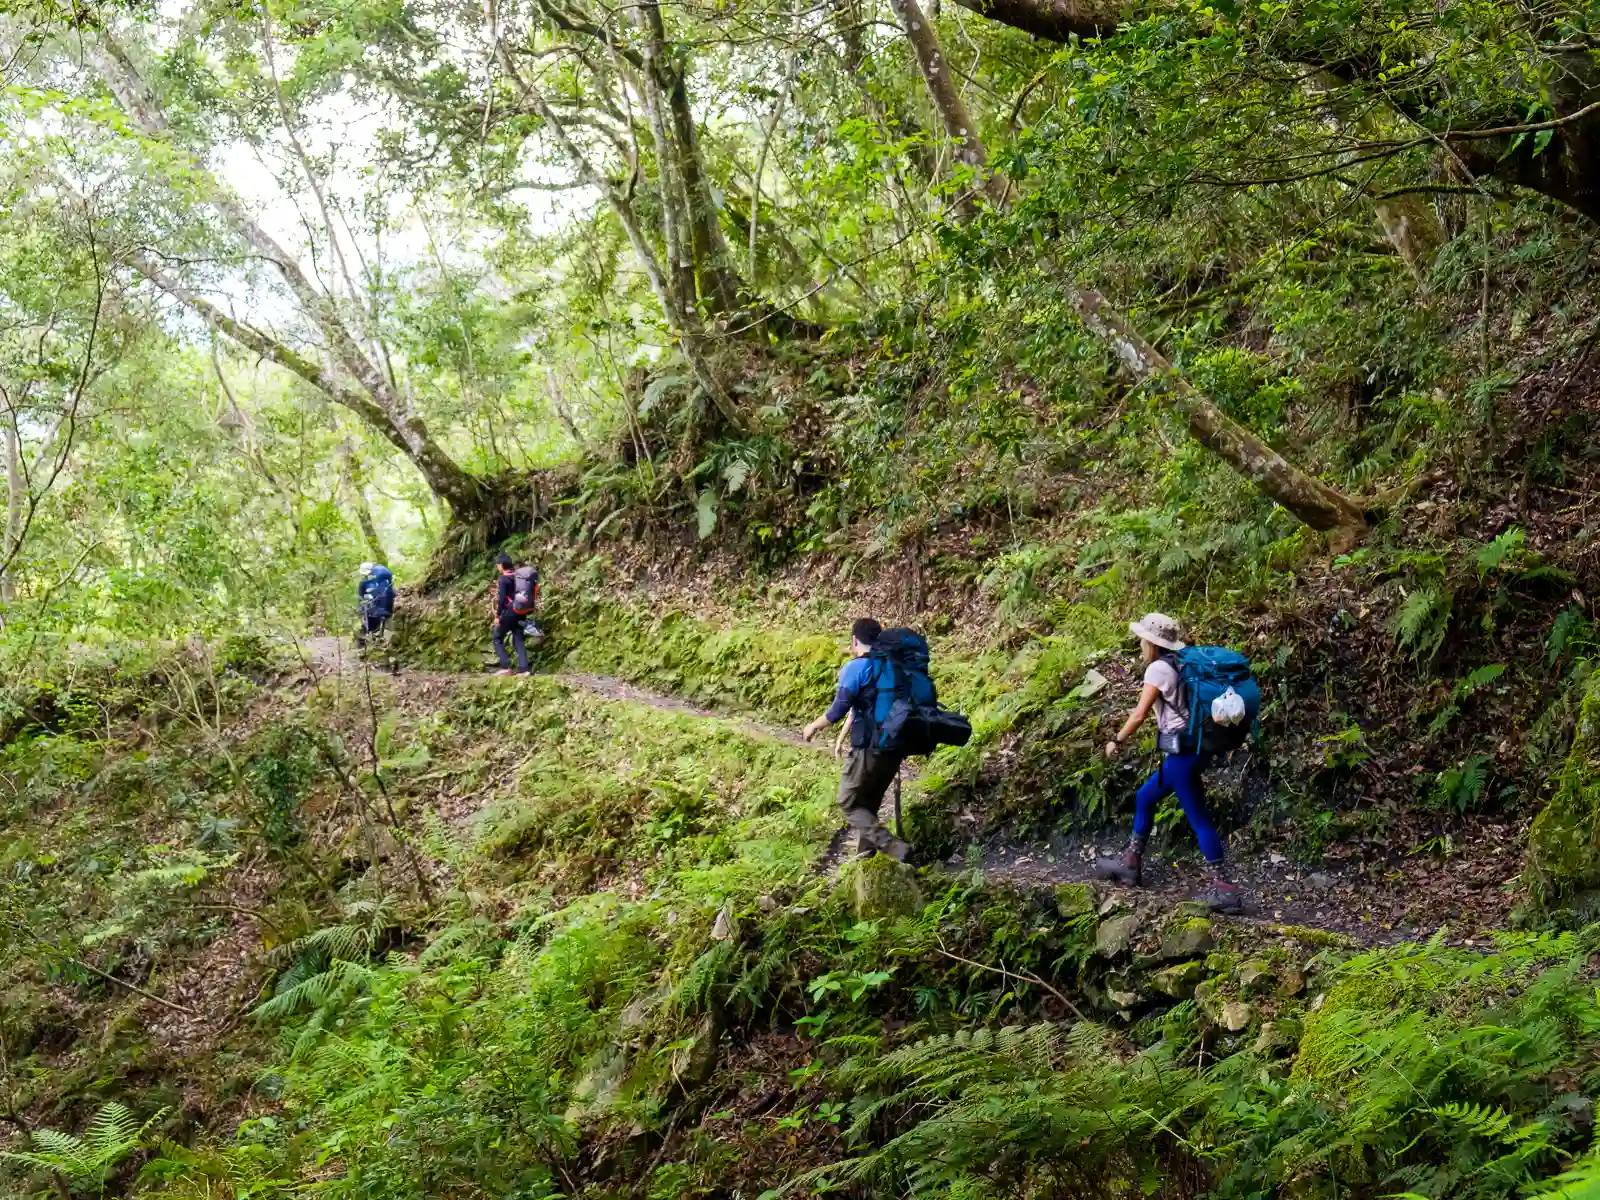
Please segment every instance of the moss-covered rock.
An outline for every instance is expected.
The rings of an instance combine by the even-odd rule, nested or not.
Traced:
[[[846,871],[851,909],[858,920],[882,920],[911,915],[922,910],[924,900],[914,869],[883,854],[849,864]]]
[[[1563,764],[1554,795],[1532,823],[1528,837],[1526,878],[1532,901],[1545,910],[1571,906],[1575,898],[1600,887],[1600,673],[1587,682],[1571,747]]]
[[[1135,913],[1125,913],[1113,916],[1100,923],[1096,931],[1095,952],[1098,956],[1106,958],[1117,958],[1128,951],[1140,924],[1140,917]]]
[[[1219,1024],[1229,1032],[1241,1032],[1249,1026],[1254,1017],[1254,1011],[1251,1005],[1242,1001],[1227,1001],[1220,1007]]]
[[[1426,988],[1426,984],[1385,974],[1371,973],[1342,978],[1314,1004],[1307,1018],[1292,1072],[1293,1077],[1335,1082],[1344,1069],[1353,1040],[1359,1040],[1362,1027],[1359,1017],[1380,1019],[1396,1010],[1405,998],[1408,986],[1414,989]]]
[[[1201,957],[1210,953],[1216,947],[1210,920],[1198,917],[1183,917],[1168,925],[1163,933],[1160,950],[1161,957],[1169,961]]]
[[[1151,978],[1151,987],[1163,995],[1179,1000],[1188,999],[1193,995],[1198,984],[1207,976],[1206,964],[1196,960],[1165,968],[1154,973]]]
[[[1069,883],[1057,886],[1054,893],[1057,913],[1064,919],[1070,919],[1092,914],[1096,911],[1097,899],[1094,890],[1088,883]]]
[[[1277,981],[1272,965],[1263,959],[1254,959],[1239,965],[1235,977],[1241,991],[1246,994],[1263,994],[1272,990]]]
[[[1253,1048],[1254,1053],[1261,1055],[1271,1055],[1294,1046],[1298,1043],[1301,1031],[1299,1022],[1292,1018],[1277,1018],[1264,1022],[1261,1026]]]
[[[681,1045],[674,1055],[672,1063],[672,1076],[686,1089],[698,1086],[709,1080],[718,1062],[723,1030],[722,1025],[713,1012],[704,1015],[696,1025],[692,1038],[686,1045]]]
[[[1140,1002],[1140,995],[1136,992],[1112,988],[1108,988],[1106,993],[1108,1000],[1119,1012],[1127,1014]]]

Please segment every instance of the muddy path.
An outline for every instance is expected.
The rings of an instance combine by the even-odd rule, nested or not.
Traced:
[[[1324,933],[1358,945],[1373,946],[1428,939],[1443,930],[1449,941],[1463,945],[1487,944],[1492,931],[1509,927],[1513,884],[1521,863],[1521,831],[1500,823],[1467,828],[1460,844],[1425,854],[1396,850],[1373,857],[1360,853],[1338,857],[1342,847],[1332,847],[1317,864],[1300,862],[1272,847],[1234,852],[1229,859],[1229,875],[1245,889],[1245,912],[1234,919],[1253,924]],[[1143,888],[1121,889],[1093,880],[1095,858],[1115,852],[1123,844],[1112,836],[1063,838],[1051,842],[996,840],[952,857],[941,865],[952,871],[976,869],[991,881],[1032,889],[1093,882],[1102,898],[1179,903],[1203,889],[1204,875],[1185,828],[1179,827],[1169,836],[1170,853],[1160,849],[1160,837],[1147,860]],[[577,671],[556,671],[545,677],[605,699],[631,703],[733,727],[753,738],[806,746],[797,729],[767,723],[746,715],[717,711],[613,677]],[[348,674],[374,668],[356,653],[349,638],[321,637],[299,643],[300,654],[311,671]],[[851,851],[842,828],[817,863],[821,873],[836,871]],[[438,685],[478,677],[478,673],[404,670],[398,677]],[[825,736],[808,745],[819,754],[832,754],[832,737]],[[882,817],[892,825],[892,801],[886,797]]]

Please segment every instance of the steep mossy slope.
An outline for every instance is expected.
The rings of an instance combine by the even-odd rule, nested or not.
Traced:
[[[1214,801],[1239,846],[1271,847],[1310,861],[1329,851],[1375,863],[1420,852],[1449,869],[1449,856],[1481,842],[1501,849],[1551,796],[1574,726],[1593,636],[1571,572],[1531,549],[1517,530],[1486,541],[1442,542],[1424,553],[1372,546],[1329,564],[1304,547],[1289,561],[1255,564],[1259,587],[1175,596],[1125,576],[1111,582],[1073,569],[1067,532],[1038,547],[1026,605],[986,581],[1010,579],[980,542],[963,557],[948,549],[928,569],[922,610],[896,576],[816,555],[782,571],[737,571],[716,551],[660,552],[625,539],[578,551],[557,534],[532,540],[526,550],[545,569],[547,638],[536,654],[542,666],[613,674],[710,705],[798,726],[819,712],[831,690],[850,616],[865,611],[930,630],[942,699],[975,717],[973,746],[935,759],[914,791],[912,825],[930,853],[948,855],[999,835],[1061,838],[1092,833],[1124,822],[1136,778],[1105,765],[1097,751],[1138,692],[1125,621],[1158,604],[1180,611],[1196,637],[1239,645],[1251,654],[1267,695],[1259,747],[1215,776]],[[481,562],[455,587],[402,605],[400,653],[419,665],[480,670],[487,647],[482,593],[489,571]],[[1090,696],[1082,686],[1091,667],[1112,682]],[[1538,908],[1561,889],[1534,892]]]
[[[81,1129],[110,1100],[158,1123],[105,1161],[113,1189],[145,1197],[290,1196],[311,1182],[329,1196],[756,1196],[787,1186],[809,1195],[831,1180],[877,1193],[1251,1195],[1284,1187],[1312,1196],[1392,1191],[1398,1178],[1420,1194],[1508,1194],[1573,1162],[1587,1150],[1587,1065],[1599,1047],[1583,937],[1507,937],[1495,948],[1406,947],[1370,952],[1318,931],[1230,921],[1081,886],[1021,887],[971,871],[908,870],[882,860],[818,874],[832,829],[833,761],[761,727],[598,694],[557,681],[258,672],[257,682],[225,672],[216,689],[231,699],[209,727],[174,718],[69,728],[14,741],[12,773],[58,849],[25,855],[44,876],[8,901],[8,930],[76,879],[98,877],[107,904],[62,906],[49,948],[6,941],[7,1092],[14,1121]],[[13,1163],[13,1187],[100,1186],[61,1149],[40,1173]],[[237,953],[251,992],[200,992],[186,981]],[[142,1059],[128,1047],[165,1042],[179,1023],[166,1000],[204,1017],[193,1041]],[[109,917],[125,928],[170,933],[116,944],[101,935]],[[65,775],[59,765],[72,745],[98,757]],[[53,1020],[52,1035],[22,1042],[22,1022]],[[115,784],[120,823],[95,822]],[[140,915],[109,897],[142,894]],[[150,861],[185,865],[153,878]]]

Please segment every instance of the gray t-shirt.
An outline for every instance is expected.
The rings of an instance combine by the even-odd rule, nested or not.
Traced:
[[[1182,703],[1180,677],[1174,666],[1165,659],[1158,659],[1148,665],[1143,678],[1144,684],[1155,687],[1158,693],[1154,708],[1159,734],[1181,733],[1187,726],[1187,716]]]

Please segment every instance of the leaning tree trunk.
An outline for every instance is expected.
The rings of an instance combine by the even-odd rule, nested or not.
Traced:
[[[314,286],[296,259],[250,215],[239,200],[198,158],[189,155],[189,175],[211,208],[242,241],[278,270],[302,311],[324,337],[331,355],[349,382],[292,360],[300,357],[278,344],[269,355],[321,390],[333,401],[348,408],[377,429],[410,460],[434,492],[465,520],[484,515],[493,503],[493,491],[484,481],[462,469],[431,436],[347,327],[333,299]],[[109,32],[102,30],[100,63],[106,82],[129,119],[145,137],[171,145],[176,144],[164,112],[127,52]],[[133,265],[175,299],[188,305],[218,330],[261,353],[262,334],[240,338],[243,324],[225,317],[148,260]]]
[[[1287,511],[1313,529],[1345,535],[1359,534],[1367,527],[1363,509],[1354,499],[1290,464],[1261,439],[1220,410],[1217,405],[1176,372],[1171,363],[1133,329],[1132,325],[1093,288],[1066,282],[1065,288],[1078,314],[1090,330],[1110,344],[1120,361],[1136,378],[1158,384],[1168,406],[1186,418],[1190,434]]]
[[[891,4],[916,58],[934,108],[954,146],[957,161],[974,173],[977,185],[996,205],[1004,202],[1006,187],[1003,176],[989,171],[987,149],[957,87],[951,77],[935,30],[915,0],[891,0]],[[963,216],[973,213],[970,190],[957,205]]]
[[[1052,272],[1077,313],[1090,330],[1109,344],[1119,360],[1136,378],[1165,384],[1160,393],[1167,406],[1186,420],[1192,436],[1279,505],[1315,530],[1333,532],[1339,541],[1348,542],[1365,532],[1367,525],[1362,507],[1352,498],[1294,466],[1246,428],[1235,421],[1174,370],[1172,366],[1096,289],[1079,284],[1064,273]],[[945,65],[935,32],[915,0],[891,0],[914,50],[933,105],[968,166],[987,172],[986,148]],[[984,182],[984,190],[995,203],[1003,203],[1007,188],[997,174]]]

